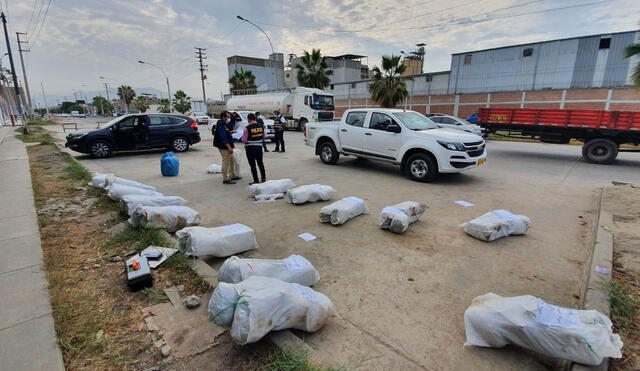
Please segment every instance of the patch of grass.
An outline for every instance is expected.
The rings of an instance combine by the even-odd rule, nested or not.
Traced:
[[[133,249],[138,252],[151,245],[160,246],[169,246],[170,244],[164,234],[158,229],[151,229],[136,227],[127,224],[127,227],[121,232],[107,240],[106,243],[107,247],[111,247],[115,246]]]
[[[185,272],[190,271],[193,264],[193,260],[179,252],[177,252],[170,256],[163,264],[167,267],[169,267],[177,271]]]
[[[640,304],[640,300],[637,299],[629,295],[619,284],[611,280],[604,282],[603,287],[608,296],[610,301],[612,318],[621,332],[626,334],[633,329],[633,321],[638,312]]]
[[[30,132],[29,134],[23,134],[22,128],[15,129],[15,132],[19,134],[16,137],[26,143],[51,142],[52,144],[56,140],[50,135],[48,131],[38,126],[34,126],[29,128]]]
[[[156,304],[168,301],[169,299],[167,296],[164,292],[164,291],[154,286],[155,287],[150,287],[142,289],[141,291],[147,298],[151,303]]]
[[[59,125],[58,123],[52,120],[47,119],[43,118],[36,118],[38,119],[30,120],[29,119],[28,124],[31,128],[31,126],[42,126],[55,125]]]
[[[78,162],[71,156],[65,153],[63,156],[64,160],[68,163],[67,169],[66,167],[67,178],[76,181],[81,181],[85,183],[91,181],[91,175],[89,171],[82,165]]]
[[[295,349],[277,349],[267,358],[264,365],[260,369],[264,371],[346,371],[347,367],[326,367],[315,364],[313,361],[309,360],[309,353],[303,350]]]

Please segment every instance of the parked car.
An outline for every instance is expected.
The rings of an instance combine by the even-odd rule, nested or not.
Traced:
[[[423,182],[432,181],[441,173],[455,173],[474,168],[486,162],[485,142],[479,135],[442,128],[425,116],[414,111],[395,109],[350,109],[345,112],[340,121],[307,123],[305,127],[305,144],[314,148],[321,161],[327,164],[336,164],[341,154],[390,162],[401,166],[402,170],[410,179]]]
[[[471,123],[464,119],[457,117],[449,115],[441,114],[432,114],[429,118],[434,122],[441,128],[446,128],[463,131],[486,137],[483,129],[479,126]]]
[[[200,124],[208,124],[210,119],[211,119],[206,113],[202,112],[193,112],[189,114],[189,116],[196,120],[197,123]]]
[[[236,123],[235,129],[238,134],[236,137],[241,136],[241,134],[244,130],[244,128],[247,124],[248,119],[247,118],[248,114],[254,112],[248,111],[231,111],[232,113],[235,112],[239,114],[242,119],[242,121]],[[265,122],[266,139],[273,140],[275,136],[274,123],[273,119],[269,119],[262,117],[264,124]],[[211,120],[208,125],[209,131],[212,131],[217,121],[218,120]]]
[[[175,152],[183,152],[188,150],[190,146],[197,143],[201,140],[195,120],[188,116],[176,114],[130,114],[113,119],[96,129],[76,131],[67,135],[65,146],[77,152],[89,154],[93,157],[100,158],[110,157],[115,151],[123,151],[140,150],[156,148],[168,148]]]

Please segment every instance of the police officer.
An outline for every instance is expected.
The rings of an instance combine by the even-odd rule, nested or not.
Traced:
[[[259,124],[256,119],[256,115],[251,113],[247,117],[248,124],[244,129],[242,140],[245,144],[245,150],[253,178],[253,182],[249,184],[254,184],[266,181],[266,175],[263,160],[262,144],[265,136],[264,126]],[[256,164],[259,169],[261,175],[261,179],[259,182],[256,168]]]
[[[262,126],[265,131],[265,139],[266,137],[266,127],[262,118],[261,117],[261,113],[259,112],[255,112],[256,120],[258,124]],[[266,141],[264,138],[262,142],[263,150],[265,152],[270,152],[267,147]]]
[[[285,149],[284,136],[283,138],[285,128],[286,120],[280,113],[279,110],[275,110],[274,113],[276,117],[274,121],[275,137],[275,141],[276,147],[274,152],[280,152],[284,153]]]

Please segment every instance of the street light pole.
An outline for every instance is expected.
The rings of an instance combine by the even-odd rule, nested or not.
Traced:
[[[272,42],[267,33],[260,27],[256,24],[247,19],[244,18],[238,15],[237,18],[250,24],[259,29],[266,37],[269,42],[271,48],[272,54],[275,58],[275,54]],[[275,89],[277,93],[279,89],[278,85],[278,82],[277,65],[275,60],[273,60],[275,81]]]
[[[167,86],[168,97],[170,109],[170,112],[173,113],[173,108],[171,104],[171,93],[169,81],[167,74],[165,73],[163,69],[156,65],[152,63],[140,60],[139,59],[138,63],[151,65],[159,69],[165,77]]]

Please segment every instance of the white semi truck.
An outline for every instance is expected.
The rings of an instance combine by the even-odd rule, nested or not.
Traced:
[[[227,103],[227,109],[230,111],[245,111],[260,112],[267,117],[274,117],[274,110],[279,110],[282,115],[287,119],[287,129],[291,129],[302,131],[307,122],[330,121],[334,119],[335,111],[334,98],[332,94],[327,93],[320,89],[300,87],[296,87],[287,92],[269,93],[261,94],[234,96],[229,99]]]

